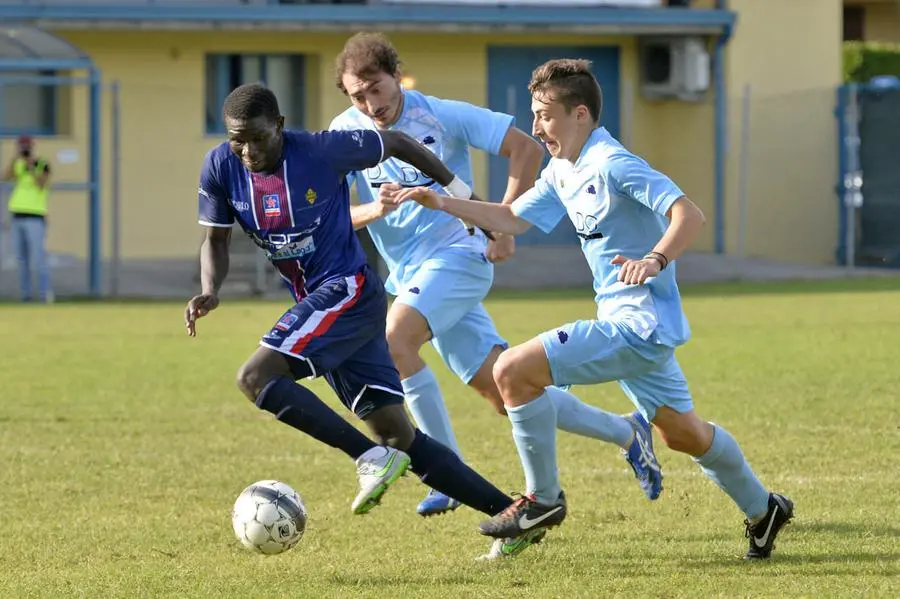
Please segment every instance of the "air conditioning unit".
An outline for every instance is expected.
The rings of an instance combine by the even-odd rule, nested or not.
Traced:
[[[650,99],[676,98],[687,101],[700,101],[710,86],[710,57],[705,38],[684,36],[682,37],[648,37],[640,39],[639,53],[641,90],[644,97]]]

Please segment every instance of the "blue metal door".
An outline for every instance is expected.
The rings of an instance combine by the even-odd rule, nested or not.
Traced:
[[[594,73],[601,85],[604,103],[600,123],[616,137],[619,133],[619,48],[615,46],[500,46],[488,48],[488,101],[490,109],[514,115],[516,126],[530,134],[532,121],[531,98],[527,88],[533,69],[546,61],[556,58],[581,58],[591,60]],[[528,245],[566,245],[579,243],[569,219],[564,219],[549,236],[534,228],[518,238],[519,242]],[[508,159],[491,155],[489,166],[489,198],[495,201],[502,199],[507,185]],[[550,160],[547,154],[544,165]]]

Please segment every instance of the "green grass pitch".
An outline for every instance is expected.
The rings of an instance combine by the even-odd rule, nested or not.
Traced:
[[[560,433],[558,458],[571,509],[566,523],[516,559],[501,563],[475,563],[490,543],[474,530],[481,515],[464,508],[449,516],[424,521],[413,512],[425,489],[413,476],[402,479],[373,513],[357,518],[349,511],[356,489],[354,466],[347,458],[258,412],[235,390],[235,371],[287,303],[223,302],[219,310],[200,322],[197,340],[184,335],[181,303],[61,304],[49,307],[0,306],[0,389],[0,597],[310,597],[473,598],[477,597],[896,596],[900,565],[900,287],[897,280],[784,285],[724,285],[687,288],[684,301],[695,337],[678,352],[701,415],[730,429],[764,483],[796,501],[796,520],[784,530],[769,563],[744,563],[743,515],[688,459],[657,444],[667,481],[660,501],[647,502],[615,447]],[[264,557],[244,551],[232,534],[229,510],[245,485],[269,477],[283,480],[302,493],[311,516],[300,545],[280,556]],[[482,399],[451,377],[428,347],[424,353],[440,378],[465,458],[503,490],[521,490],[523,478],[506,420],[495,415]],[[495,293],[487,304],[502,333],[514,344],[562,322],[594,315],[589,291],[542,294]],[[586,401],[618,412],[631,409],[616,384],[574,389]],[[312,384],[332,406],[342,409],[322,381]]]

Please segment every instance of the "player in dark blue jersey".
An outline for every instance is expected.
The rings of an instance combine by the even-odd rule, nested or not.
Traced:
[[[189,301],[184,314],[189,335],[196,336],[196,321],[219,305],[218,292],[228,272],[230,235],[235,222],[260,246],[291,288],[297,302],[265,333],[257,350],[239,370],[238,387],[256,406],[275,415],[279,420],[347,454],[356,461],[361,490],[351,506],[355,514],[366,513],[376,505],[388,488],[409,468],[430,486],[492,517],[509,506],[513,500],[464,464],[453,451],[417,430],[406,415],[400,377],[390,357],[385,335],[387,300],[381,280],[369,267],[351,224],[347,173],[372,167],[392,157],[405,161],[451,190],[461,183],[433,153],[405,134],[393,131],[360,130],[316,132],[286,131],[275,95],[262,85],[252,84],[238,87],[226,98],[223,110],[228,140],[208,152],[202,169],[199,192],[199,221],[208,231],[201,249],[201,293]],[[366,437],[295,380],[324,376],[346,407],[365,421],[379,443]],[[515,554],[537,539],[535,535],[505,541],[504,554]]]

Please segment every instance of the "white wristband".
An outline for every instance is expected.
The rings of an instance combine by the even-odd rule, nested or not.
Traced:
[[[465,199],[470,199],[472,195],[472,189],[462,180],[458,176],[454,176],[453,180],[450,183],[443,187],[444,191],[450,196]]]

